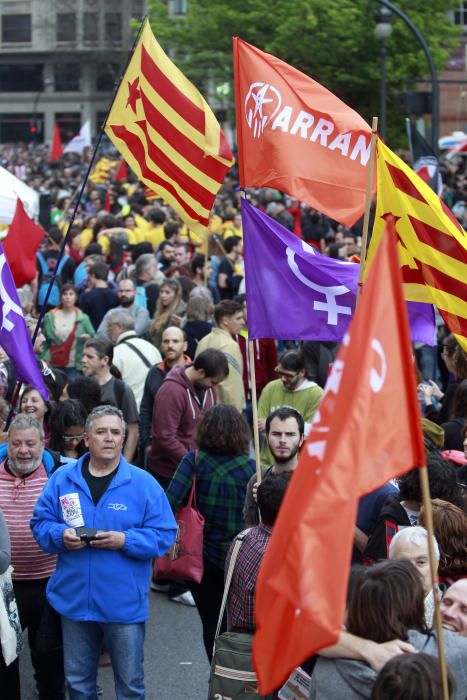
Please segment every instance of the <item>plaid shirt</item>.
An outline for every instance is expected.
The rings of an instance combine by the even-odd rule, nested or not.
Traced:
[[[183,458],[167,490],[166,495],[174,513],[186,502],[192,483],[193,472],[196,476],[196,492],[197,508],[205,518],[204,535],[204,557],[223,571],[226,556],[232,540],[244,527],[243,509],[248,481],[255,472],[255,462],[246,455],[230,456],[208,454],[200,450],[194,466],[195,454],[192,450]]]
[[[245,536],[238,552],[227,600],[227,608],[228,630],[239,632],[251,632],[255,630],[255,610],[254,603],[256,583],[260,565],[267,545],[273,529],[261,524],[252,528]],[[226,575],[234,544],[232,543],[226,562]]]

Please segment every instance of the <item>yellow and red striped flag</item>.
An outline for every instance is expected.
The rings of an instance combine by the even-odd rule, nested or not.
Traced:
[[[234,162],[232,153],[218,122],[209,106],[200,93],[166,55],[154,37],[147,19],[139,40],[122,81],[107,121],[105,131],[140,180],[169,204],[192,229],[201,232],[208,226],[210,210],[227,171]]]
[[[89,177],[89,180],[95,184],[104,184],[108,180],[109,176],[110,169],[115,165],[114,161],[102,156],[96,164],[93,171]]]
[[[382,141],[378,139],[377,150],[378,164],[377,204],[374,227],[367,260],[370,265],[386,226],[385,218],[389,215],[395,216],[398,247],[404,285],[404,295],[407,300],[430,303],[437,306],[444,321],[463,348],[467,351],[467,234],[435,192],[407,165],[390,150]]]

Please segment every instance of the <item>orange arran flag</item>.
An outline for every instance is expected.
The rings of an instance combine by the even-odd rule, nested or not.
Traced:
[[[404,300],[394,232],[388,231],[381,244],[365,285],[360,301],[335,363],[316,417],[284,500],[260,569],[256,592],[256,631],[253,647],[253,658],[261,693],[265,694],[280,686],[292,670],[317,651],[336,642],[342,628],[358,501],[360,497],[413,467],[425,465],[425,455],[406,307]]]
[[[154,37],[147,19],[118,91],[105,128],[106,133],[139,179],[175,210],[189,227],[201,233],[208,227],[210,210],[227,171],[234,162],[232,153],[218,122],[209,106],[196,88],[172,62],[164,52]]]
[[[419,301],[436,305],[445,323],[461,345],[467,352],[467,234],[435,192],[406,164],[378,139],[377,146],[377,167],[378,185],[375,221],[367,261],[371,270],[371,262],[386,227],[385,220],[389,215],[395,218],[405,297],[408,301]]]
[[[277,58],[235,37],[233,42],[236,112],[240,181],[241,187],[269,186],[280,190],[308,204],[341,223],[351,226],[363,215],[370,150],[371,129],[362,117],[324,87],[303,73]]]

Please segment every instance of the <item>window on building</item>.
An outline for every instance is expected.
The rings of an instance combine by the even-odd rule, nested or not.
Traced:
[[[76,92],[80,90],[81,67],[79,63],[64,62],[66,63],[57,63],[54,67],[54,76],[55,92],[61,92],[72,91]]]
[[[112,44],[121,43],[122,39],[122,14],[119,12],[111,12],[113,13],[106,12],[104,18],[104,39],[107,44]]]
[[[65,143],[69,141],[80,132],[81,124],[81,116],[80,112],[55,112],[55,121],[58,123],[62,140]]]
[[[0,143],[17,142],[43,142],[43,136],[44,114],[36,112],[33,116],[31,113],[0,113]]]
[[[119,68],[118,64],[107,64],[102,66],[97,74],[96,79],[96,90],[98,91],[109,92],[113,91],[117,83],[119,75]]]
[[[6,65],[0,65],[0,92],[31,92],[38,93],[44,89],[43,78],[43,64],[10,64]]]
[[[57,42],[61,42],[76,41],[77,28],[76,23],[76,13],[58,13],[56,20],[56,36]]]
[[[99,36],[99,14],[96,12],[84,12],[83,17],[83,39],[84,43],[97,43]]]
[[[6,14],[2,16],[2,43],[31,43],[31,14]]]
[[[131,7],[131,16],[135,18],[140,19],[142,18],[145,12],[144,8],[144,4],[143,0],[132,0]]]
[[[454,11],[454,23],[458,25],[463,25],[461,26],[467,27],[467,2],[460,2],[458,9]]]

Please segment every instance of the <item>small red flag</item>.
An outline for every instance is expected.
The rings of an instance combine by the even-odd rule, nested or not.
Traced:
[[[40,243],[44,238],[46,234],[45,230],[31,219],[25,211],[22,203],[18,196],[16,207],[15,214],[6,237],[3,242],[3,247],[17,288],[32,281],[36,274],[36,261],[37,251]]]
[[[105,200],[104,207],[107,212],[111,213],[111,206],[110,195],[110,191],[108,188],[106,191],[106,195]]]
[[[387,230],[370,271],[357,309],[334,365],[318,413],[289,487],[260,569],[256,594],[256,631],[253,647],[253,657],[261,693],[266,694],[279,687],[293,669],[319,650],[335,642],[342,627],[358,500],[362,496],[415,466],[424,466],[425,456],[409,332],[394,231]]]
[[[240,185],[244,187],[273,187],[303,201],[339,222],[351,226],[363,215],[370,150],[371,129],[362,117],[324,87],[303,73],[277,58],[235,37],[233,43],[237,132]]]
[[[59,127],[57,121],[54,124],[54,131],[53,140],[51,145],[50,158],[50,163],[62,157],[64,153],[61,139]]]
[[[122,159],[116,171],[114,176],[114,180],[115,182],[128,179],[128,172],[126,162]]]

